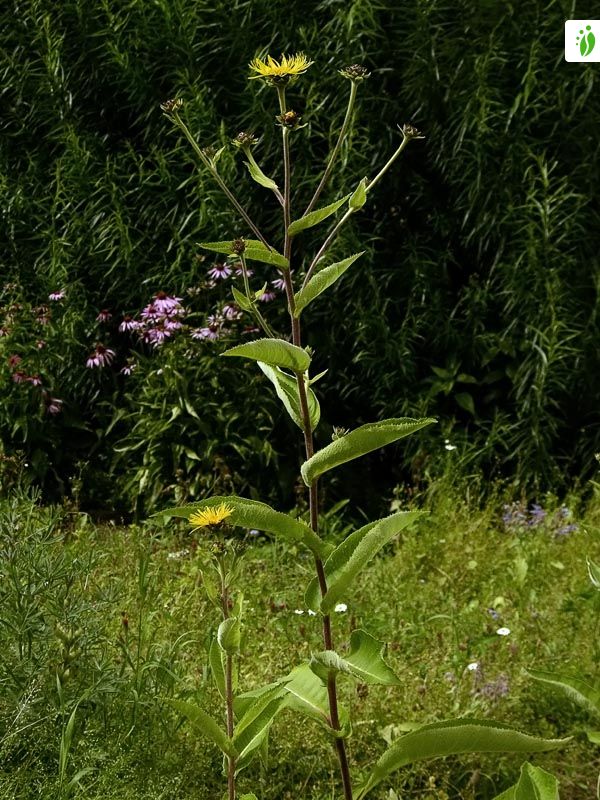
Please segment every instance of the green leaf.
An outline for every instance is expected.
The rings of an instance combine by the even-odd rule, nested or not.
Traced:
[[[222,699],[226,700],[226,690],[224,654],[216,639],[213,639],[210,646],[209,653],[209,661],[212,677]]]
[[[556,673],[536,670],[527,670],[528,674],[536,680],[551,685],[556,686],[563,690],[571,699],[579,705],[592,713],[600,716],[600,690],[592,686],[581,679],[560,673]]]
[[[245,245],[244,256],[249,260],[253,260],[277,266],[283,269],[289,269],[289,261],[283,256],[276,251],[267,247],[259,240],[249,239],[244,239]],[[234,248],[234,239],[214,242],[201,242],[198,246],[212,251],[230,255],[236,255]]]
[[[425,513],[418,511],[406,511],[396,513],[365,526],[352,534],[337,547],[325,562],[325,570],[328,586],[328,590],[320,602],[320,610],[327,615],[347,593],[357,575],[376,554],[399,533]],[[312,605],[316,587],[309,586],[307,593],[307,601],[311,588],[309,608]]]
[[[359,790],[355,800],[361,800],[372,789],[397,770],[414,762],[463,753],[514,752],[540,752],[557,749],[566,745],[571,739],[544,739],[520,732],[500,723],[485,720],[459,719],[430,724],[409,733],[397,740],[376,763],[367,781]]]
[[[585,729],[586,736],[591,743],[598,745],[600,745],[600,731],[597,730]]]
[[[233,525],[251,529],[255,529],[281,536],[284,540],[291,542],[302,543],[314,553],[322,557],[328,552],[328,547],[306,523],[289,515],[275,510],[265,503],[231,495],[229,496],[216,496],[185,506],[170,508],[153,515],[153,517],[179,517],[188,519],[195,511],[225,504],[232,509],[232,514],[227,520]]]
[[[359,183],[356,189],[352,194],[349,200],[349,208],[355,211],[360,210],[366,202],[367,198],[367,179],[365,176]]]
[[[249,312],[253,310],[253,304],[244,294],[234,287],[232,287],[232,291],[234,300],[239,307],[243,310]]]
[[[246,706],[244,714],[237,722],[233,738],[233,743],[239,755],[236,767],[236,773],[245,768],[262,745],[278,712],[283,708],[286,702],[286,697],[280,685],[275,685],[255,698],[251,703]]]
[[[455,395],[455,399],[458,405],[462,408],[467,411],[474,416],[476,415],[473,397],[470,393],[466,392],[462,392]]]
[[[218,628],[217,639],[219,645],[223,652],[229,655],[236,655],[240,653],[241,631],[240,621],[237,617],[233,616],[222,621]]]
[[[557,779],[552,775],[546,771],[527,762],[521,766],[520,777],[518,783],[496,797],[495,800],[560,800],[558,791],[559,785]]]
[[[304,288],[301,289],[296,296],[296,305],[294,316],[299,317],[303,309],[337,280],[365,251],[361,251],[341,261],[333,263],[317,272],[309,281]]]
[[[263,187],[276,191],[278,190],[278,185],[273,179],[264,174],[258,165],[254,160],[244,162],[253,180]]]
[[[588,556],[587,561],[588,572],[590,579],[595,588],[600,589],[600,566],[595,563]]]
[[[287,697],[286,707],[304,713],[325,728],[330,735],[334,734],[329,723],[329,703],[327,690],[322,681],[312,670],[307,661],[294,669],[280,682]],[[345,737],[350,736],[351,728],[350,718],[347,710],[340,706],[338,710],[341,728],[336,736]]]
[[[282,339],[270,338],[265,338],[247,342],[224,351],[222,356],[238,356],[266,363],[271,366],[276,366],[293,370],[295,372],[303,373],[308,369],[311,361],[309,354],[305,350]]]
[[[371,423],[361,426],[338,439],[316,453],[302,465],[301,470],[303,479],[308,487],[321,474],[340,465],[411,434],[416,431],[437,421],[432,418],[413,419],[409,418],[392,418],[375,423]]]
[[[258,800],[255,794],[251,793],[249,794],[245,794],[240,797],[240,800]]]
[[[191,703],[180,700],[169,699],[167,702],[177,711],[188,719],[195,730],[210,739],[220,748],[222,752],[231,757],[237,757],[237,752],[232,741],[214,720],[199,707]]]
[[[333,214],[349,199],[350,193],[343,198],[324,207],[311,212],[297,220],[291,222],[288,231],[289,237],[294,236],[303,230],[313,227]]]
[[[366,684],[397,685],[401,682],[383,658],[384,644],[374,638],[365,631],[360,629],[352,632],[350,642],[350,654],[344,658],[332,651],[325,651],[312,656],[310,663],[311,669],[326,683],[330,672],[339,672],[349,674]]]
[[[276,367],[272,367],[262,362],[258,362],[258,366],[273,384],[277,394],[295,424],[303,430],[302,414],[301,409],[298,387],[296,378],[289,375]],[[310,419],[311,431],[315,429],[320,419],[320,405],[312,389],[307,386],[307,399]]]

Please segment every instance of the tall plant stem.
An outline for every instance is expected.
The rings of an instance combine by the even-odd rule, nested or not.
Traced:
[[[227,653],[225,667],[226,722],[227,736],[232,739],[234,732],[233,689],[233,656]],[[226,579],[226,571],[224,562],[219,560],[219,572],[221,580],[221,599],[223,620],[228,619],[229,615],[229,594]],[[235,800],[235,776],[236,760],[231,756],[227,756],[228,800]]]
[[[231,203],[261,242],[269,249],[273,249],[263,235],[221,177],[213,164],[200,147],[186,125],[178,114],[174,113],[173,118],[190,143],[196,154],[202,162],[209,170],[214,179]]]
[[[295,308],[295,297],[291,275],[291,254],[292,238],[288,234],[291,216],[290,199],[290,183],[291,177],[289,139],[289,130],[284,126],[282,130],[282,136],[284,167],[284,204],[283,208],[285,229],[284,254],[290,266],[284,273],[285,288],[292,328],[292,340],[294,345],[301,347],[301,335],[300,320],[294,316]],[[307,389],[303,374],[297,372],[296,376],[300,401],[306,456],[308,460],[314,453],[314,445],[307,396]],[[338,758],[344,791],[344,800],[353,800],[350,771],[344,738],[336,737],[335,746]],[[336,675],[329,675],[327,686],[331,728],[337,731],[341,730],[337,698]],[[313,530],[318,533],[318,497],[317,480],[310,485],[310,523]],[[323,620],[323,638],[325,649],[334,650],[330,615],[324,615]],[[315,555],[315,563],[321,595],[326,593],[327,585],[323,562],[319,557]],[[285,87],[277,87],[281,114],[285,114]]]
[[[354,81],[351,81],[351,85],[349,98],[345,116],[337,141],[331,153],[321,180],[309,204],[304,212],[303,217],[307,214],[314,208],[332,173],[333,167],[342,143],[348,130],[352,117],[357,91],[358,84]]]

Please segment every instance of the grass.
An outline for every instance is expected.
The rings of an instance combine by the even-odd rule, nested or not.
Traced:
[[[0,584],[0,797],[4,800],[81,797],[97,800],[178,800],[221,796],[221,755],[170,711],[164,699],[171,696],[195,698],[216,716],[216,693],[209,679],[206,649],[219,621],[202,594],[200,570],[206,543],[196,546],[174,524],[167,528],[98,526],[66,509],[41,508],[19,493],[0,504],[1,579]],[[335,634],[339,649],[354,627],[362,627],[389,644],[388,661],[402,678],[401,687],[364,687],[342,682],[343,699],[356,721],[349,746],[356,776],[407,723],[431,721],[457,715],[478,715],[510,722],[530,732],[548,736],[576,733],[570,747],[532,760],[560,777],[562,800],[592,797],[600,765],[599,753],[580,732],[591,721],[567,699],[532,682],[523,671],[528,667],[557,669],[598,679],[598,599],[587,580],[585,554],[600,561],[600,505],[596,499],[575,507],[578,529],[563,538],[553,535],[550,523],[507,532],[502,521],[499,496],[482,507],[459,500],[456,492],[446,489],[429,494],[431,515],[375,561],[363,575],[345,613],[335,614]],[[245,690],[273,680],[321,647],[317,619],[306,614],[302,594],[313,570],[309,556],[261,537],[249,543],[244,567],[246,644],[239,685]],[[336,763],[323,734],[310,723],[284,715],[273,728],[268,769],[250,768],[240,779],[240,791],[255,791],[262,800],[301,798],[320,800],[337,796]],[[487,800],[515,780],[522,758],[509,756],[454,758],[416,766],[371,795],[376,800],[387,798],[392,787],[400,798]],[[347,525],[342,511],[329,519],[330,536],[342,538]],[[499,626],[511,629],[508,637],[496,634]],[[547,497],[542,504],[551,510],[557,501]]]

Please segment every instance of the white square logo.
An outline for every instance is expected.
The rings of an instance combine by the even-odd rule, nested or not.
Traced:
[[[565,60],[568,62],[600,62],[600,20],[591,20],[569,20],[565,22]]]

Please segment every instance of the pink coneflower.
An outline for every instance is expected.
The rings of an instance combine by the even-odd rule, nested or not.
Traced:
[[[131,375],[133,371],[137,368],[137,363],[132,360],[128,360],[126,364],[121,368],[120,373],[126,376]]]
[[[43,349],[45,346],[46,348],[46,342],[43,340],[38,340],[37,339],[36,344],[37,349]]]
[[[181,305],[182,298],[174,297],[167,295],[164,291],[159,291],[155,296],[151,304],[158,315],[166,315],[179,314],[183,313],[183,308]]]
[[[176,319],[165,318],[163,324],[165,330],[171,332],[182,328],[182,323]]]
[[[159,322],[153,327],[145,330],[143,336],[144,341],[153,345],[154,346],[158,346],[171,336],[171,332],[165,326],[163,322]]]
[[[138,330],[140,327],[140,323],[132,318],[131,316],[125,315],[119,327],[119,332],[129,332]]]
[[[260,332],[260,329],[256,326],[248,325],[242,330],[242,334],[252,334]]]
[[[100,323],[105,323],[109,322],[112,318],[112,313],[106,309],[102,309],[96,318],[96,321]]]
[[[236,320],[241,318],[242,314],[239,308],[234,304],[227,304],[223,306],[222,313],[224,318],[228,320]]]
[[[92,368],[110,365],[115,355],[115,352],[101,344],[97,344],[95,350],[88,358],[86,362],[86,367]]]
[[[8,328],[4,327],[0,327],[0,338],[3,337],[8,336],[9,332]]]
[[[276,294],[269,290],[267,290],[261,294],[257,299],[261,302],[270,302],[276,298]]]
[[[64,401],[60,399],[52,397],[49,397],[46,402],[47,402],[46,408],[46,412],[52,415],[56,415],[61,413]]]
[[[27,375],[26,380],[34,386],[40,386],[42,385],[42,381],[39,375],[35,373],[35,375],[28,376]]]
[[[215,325],[196,329],[192,330],[190,335],[192,339],[199,340],[215,340],[219,338],[220,330],[219,326]]]
[[[49,301],[59,301],[65,298],[66,297],[66,293],[64,289],[62,289],[62,290],[50,293],[48,297]]]
[[[235,270],[235,274],[238,278],[243,276],[243,269],[240,262],[240,264],[236,265]],[[253,270],[247,267],[246,270],[247,275],[249,278],[253,276],[254,273]]]
[[[21,363],[22,359],[18,354],[14,354],[9,357],[8,362],[10,368],[14,368],[15,367],[20,363]]]
[[[27,380],[27,376],[25,372],[21,370],[16,370],[18,371],[13,372],[12,377],[13,382],[18,383],[26,382]]]
[[[208,271],[207,275],[215,280],[223,280],[230,276],[232,272],[231,268],[225,263],[215,263],[212,268]]]
[[[141,312],[141,316],[144,321],[152,322],[158,319],[162,316],[158,309],[154,303],[149,303]]]
[[[285,290],[285,281],[283,277],[281,277],[272,281],[271,280],[271,285],[276,289],[281,291]],[[290,276],[293,276],[293,269],[290,273]]]

